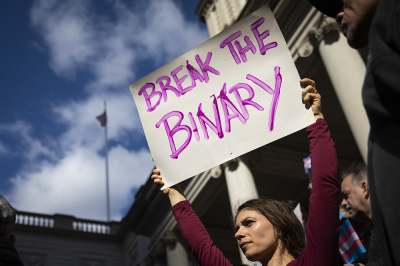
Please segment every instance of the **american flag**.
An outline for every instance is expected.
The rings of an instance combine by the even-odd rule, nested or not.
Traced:
[[[345,219],[342,225],[340,230],[339,243],[339,250],[342,257],[346,264],[349,264],[355,261],[361,254],[366,252],[366,250],[354,229],[348,219]],[[343,218],[343,213],[340,211],[340,218]]]
[[[107,115],[105,110],[104,113],[96,117],[96,119],[100,121],[102,127],[105,127],[107,124]]]

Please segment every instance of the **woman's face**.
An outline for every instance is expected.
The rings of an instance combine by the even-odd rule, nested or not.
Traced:
[[[278,240],[275,235],[273,226],[265,216],[256,211],[248,209],[243,209],[238,214],[236,219],[235,236],[242,251],[250,261],[261,261],[269,260],[275,252],[278,246]]]

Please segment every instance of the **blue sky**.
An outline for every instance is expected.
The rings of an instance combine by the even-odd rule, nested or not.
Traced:
[[[134,192],[145,182],[153,167],[152,161],[132,96],[128,88],[130,84],[209,39],[205,23],[198,22],[198,17],[193,13],[199,1],[190,0],[35,0],[31,1],[3,1],[0,5],[0,25],[2,37],[0,44],[0,61],[2,101],[0,108],[0,157],[1,181],[0,192],[19,210],[50,214],[61,213],[84,218],[106,220],[105,200],[104,131],[95,117],[103,112],[103,101],[107,100],[111,207],[111,219],[120,220],[134,200]]]

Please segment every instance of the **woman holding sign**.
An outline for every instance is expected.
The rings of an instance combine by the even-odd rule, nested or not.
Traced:
[[[265,266],[302,265],[306,266],[317,265],[338,265],[338,244],[340,224],[337,215],[337,211],[339,207],[339,171],[336,153],[327,124],[321,112],[321,98],[315,87],[315,82],[309,79],[301,79],[300,84],[307,87],[302,91],[302,99],[307,109],[311,107],[317,122],[307,128],[308,137],[310,142],[310,152],[313,164],[312,179],[313,189],[310,198],[309,215],[306,238],[302,225],[293,213],[278,201],[269,199],[258,199],[250,200],[239,206],[235,219],[235,236],[242,251],[250,261],[259,261]],[[163,193],[169,197],[175,217],[182,233],[192,253],[201,265],[232,265],[213,243],[203,225],[184,196],[179,184],[172,187],[164,189]],[[152,177],[156,186],[162,187],[164,183],[159,169],[154,169]]]

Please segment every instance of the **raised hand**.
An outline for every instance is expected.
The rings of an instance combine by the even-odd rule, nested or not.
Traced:
[[[165,189],[161,191],[168,196],[170,200],[172,206],[173,206],[179,202],[182,201],[186,200],[186,199],[181,188],[178,184],[177,184],[173,186]],[[158,189],[161,189],[164,185],[164,181],[162,180],[161,171],[158,169],[154,169],[151,178]]]
[[[321,96],[318,92],[316,88],[315,82],[312,80],[307,78],[303,78],[305,79],[300,80],[300,83],[303,87],[306,86],[302,91],[302,100],[305,105],[307,109],[311,107],[316,121],[319,118],[324,118],[322,111]]]

